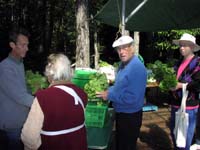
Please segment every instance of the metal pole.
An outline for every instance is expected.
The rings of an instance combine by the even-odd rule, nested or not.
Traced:
[[[129,20],[129,19],[139,11],[140,8],[141,10],[142,6],[149,0],[145,0],[139,4],[130,14],[127,18],[126,16],[125,22],[126,24]]]
[[[127,0],[122,0],[122,35],[125,35],[125,7],[126,3],[124,2]]]

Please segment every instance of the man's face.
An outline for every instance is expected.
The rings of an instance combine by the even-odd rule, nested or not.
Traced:
[[[186,41],[180,41],[179,46],[180,44],[180,52],[182,56],[186,57],[193,53],[194,44],[193,46],[192,43],[190,43]]]
[[[134,50],[132,45],[131,44],[128,44],[124,45],[117,47],[117,50],[120,60],[124,63],[128,62],[132,57],[134,54]]]
[[[18,35],[18,37],[16,43],[12,42],[11,43],[13,44],[10,44],[12,49],[12,52],[13,56],[19,59],[23,58],[25,57],[28,50],[28,46],[29,42],[28,37],[27,37],[23,35]]]

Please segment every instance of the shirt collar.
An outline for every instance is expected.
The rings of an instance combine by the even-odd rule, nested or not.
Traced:
[[[8,58],[12,61],[18,64],[19,64],[23,63],[23,59],[17,59],[10,54],[9,54]]]

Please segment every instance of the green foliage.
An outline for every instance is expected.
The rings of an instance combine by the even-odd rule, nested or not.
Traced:
[[[166,63],[168,67],[174,67],[175,63],[179,60],[178,59],[172,58],[168,59],[167,59]]]
[[[159,83],[159,88],[160,88],[162,92],[166,92],[170,90],[168,89],[175,87],[177,83],[176,75],[174,70],[173,68],[168,66],[168,65],[161,62],[161,61],[158,60],[153,63],[151,63],[147,64],[147,68],[152,70],[154,77]]]
[[[97,99],[96,96],[96,92],[100,92],[105,90],[107,89],[109,85],[108,86],[107,78],[105,74],[97,73],[90,75],[89,79],[91,80],[87,83],[86,84],[84,87],[85,92],[88,94],[88,97],[90,101],[99,100],[101,99]]]
[[[30,89],[32,93],[32,94],[36,94],[34,93],[39,89],[43,89],[48,87],[48,83],[46,78],[40,74],[39,73],[39,72],[34,73],[30,70],[27,70],[25,74],[25,76],[28,88],[30,88]]]

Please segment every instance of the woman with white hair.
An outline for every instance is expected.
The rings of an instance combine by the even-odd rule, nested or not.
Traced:
[[[49,88],[36,92],[36,96],[27,119],[22,130],[21,137],[26,149],[56,150],[87,150],[87,144],[86,131],[84,123],[84,108],[87,102],[87,96],[85,92],[70,82],[71,78],[71,73],[70,62],[66,56],[62,54],[51,54],[48,58],[48,63],[45,70],[45,74],[50,84]]]

